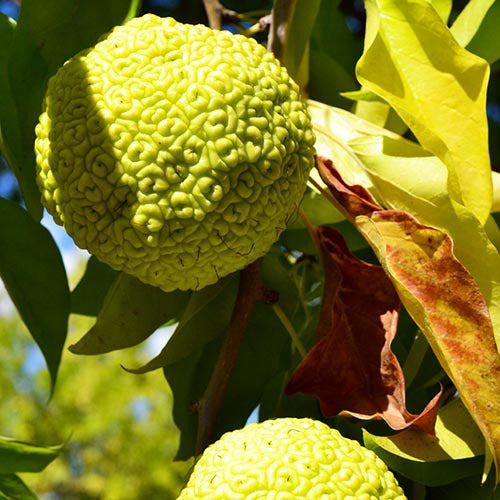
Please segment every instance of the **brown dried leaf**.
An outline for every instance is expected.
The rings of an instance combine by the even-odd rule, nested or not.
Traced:
[[[433,434],[439,395],[434,398],[420,415],[413,415],[406,410],[404,377],[399,363],[390,346],[396,332],[400,302],[394,287],[382,268],[362,261],[351,254],[340,233],[331,228],[321,227],[315,229],[316,238],[319,243],[326,277],[324,297],[315,345],[293,374],[287,388],[287,393],[303,392],[318,397],[324,416],[334,416],[341,413],[352,415],[363,419],[383,419],[394,429],[414,428]]]

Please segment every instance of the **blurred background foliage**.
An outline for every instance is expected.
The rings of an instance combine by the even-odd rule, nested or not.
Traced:
[[[102,356],[82,358],[66,353],[60,370],[56,391],[50,402],[47,401],[49,379],[43,360],[3,288],[0,293],[0,380],[1,407],[0,414],[0,433],[6,436],[46,445],[64,444],[61,455],[41,473],[20,475],[26,483],[44,500],[129,500],[141,498],[175,499],[189,465],[182,462],[172,463],[178,447],[179,435],[171,416],[171,394],[160,371],[137,376],[126,373],[120,365],[135,366],[145,362],[151,354],[152,342],[134,350]],[[73,315],[70,324],[68,340],[72,344],[92,322],[92,318]]]
[[[120,366],[140,366],[154,355],[154,339],[141,346],[114,354],[84,358],[64,353],[55,394],[47,404],[49,380],[42,357],[18,316],[3,288],[0,297],[0,394],[2,402],[0,413],[0,434],[44,445],[65,444],[61,455],[42,473],[21,475],[26,483],[44,500],[85,500],[174,499],[191,464],[173,461],[178,448],[179,436],[171,415],[171,393],[160,370],[139,376],[126,373]],[[355,65],[362,52],[364,31],[364,9],[362,0],[322,0],[310,44],[310,73],[308,90],[311,98],[350,110],[355,105],[339,93],[359,89],[354,74]],[[182,22],[207,23],[202,0],[142,0],[141,13],[151,12],[161,16],[171,16]],[[500,62],[492,64],[487,107],[490,131],[490,150],[493,168],[500,171]],[[257,19],[269,11],[273,0],[225,0],[224,6]],[[22,203],[18,185],[4,159],[0,155],[0,196]],[[68,343],[76,341],[92,322],[92,318],[72,315]],[[0,12],[16,19],[19,12],[20,0],[0,0]],[[74,284],[83,271],[85,257],[79,254],[78,261],[69,276]],[[451,21],[467,2],[454,0]],[[430,498],[449,498],[438,488],[429,491]],[[303,396],[297,396],[289,400],[290,405],[301,398],[299,406],[304,407]],[[463,491],[468,485],[457,482],[457,491]],[[395,344],[395,351],[405,351],[407,346]],[[351,431],[346,421],[344,430],[347,435]],[[234,26],[225,25],[226,29],[236,30]],[[429,380],[420,384],[427,389]],[[71,240],[65,240],[64,245],[72,245]],[[285,237],[294,237],[291,230]],[[77,251],[72,247],[64,251]]]

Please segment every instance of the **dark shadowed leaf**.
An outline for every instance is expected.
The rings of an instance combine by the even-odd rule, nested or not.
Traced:
[[[238,283],[238,272],[220,280],[216,283],[197,292],[192,293],[186,306],[179,318],[179,323],[173,335],[160,353],[143,367],[136,369],[126,368],[133,373],[143,373],[175,363],[189,356],[225,332],[230,319],[235,300]]]
[[[95,256],[91,256],[88,261],[85,273],[80,281],[71,294],[71,312],[84,315],[93,316],[97,316],[101,310],[106,295],[110,287],[117,276],[119,272],[112,269],[107,265],[98,260]]]
[[[321,2],[320,9],[311,37],[310,48],[310,80],[308,89],[312,98],[331,104],[347,108],[352,105],[348,100],[340,96],[340,92],[358,89],[358,84],[353,76],[356,62],[362,53],[362,41],[360,37],[356,37],[349,28],[344,15],[339,8],[340,0]],[[306,6],[308,2],[299,2]]]
[[[289,37],[283,62],[290,74],[301,87],[307,86],[309,75],[308,58],[309,40],[320,6],[320,0],[310,0],[307,2],[296,2],[295,10],[292,22],[290,28]]]
[[[331,417],[343,413],[366,419],[383,419],[394,429],[413,427],[432,434],[437,410],[437,397],[433,399],[420,415],[413,415],[406,409],[404,377],[400,366],[390,346],[396,332],[400,302],[393,285],[382,268],[359,260],[350,253],[340,233],[330,228],[317,228],[316,233],[326,277],[323,304],[315,345],[291,377],[287,389],[287,393],[303,392],[313,395],[319,399],[324,416]]]
[[[0,473],[0,500],[37,500],[38,497],[33,493],[19,477],[13,474],[6,474]]]
[[[178,318],[189,299],[190,292],[176,291],[167,293],[158,288],[143,283],[136,278],[122,272],[116,278],[105,297],[103,306],[94,325],[85,336],[76,343],[69,347],[70,351],[76,354],[100,354],[137,345],[144,340],[163,324]]]
[[[19,313],[42,352],[50,372],[52,389],[54,388],[63,347],[66,337],[69,312],[69,290],[64,265],[59,251],[48,230],[33,220],[27,212],[16,203],[0,198],[0,276]]]
[[[189,356],[164,367],[163,372],[173,394],[173,418],[180,432],[180,442],[176,460],[186,460],[195,455],[197,435],[197,425],[198,417],[196,411],[196,403],[202,395],[208,383],[222,340],[218,338],[207,344],[192,351]]]

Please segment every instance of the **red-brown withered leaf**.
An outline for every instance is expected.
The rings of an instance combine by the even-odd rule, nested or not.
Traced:
[[[316,165],[321,176],[333,194],[336,207],[352,222],[354,218],[359,215],[369,215],[377,210],[381,210],[382,208],[365,188],[359,185],[348,186],[342,178],[331,161],[323,157],[316,157]]]
[[[325,291],[315,345],[293,374],[287,386],[287,393],[303,392],[314,396],[319,399],[324,416],[333,416],[343,413],[366,419],[383,419],[394,429],[403,429],[410,426],[428,433],[433,433],[437,409],[437,396],[420,415],[413,415],[407,411],[405,403],[405,383],[400,365],[390,346],[396,333],[400,300],[390,280],[381,267],[364,262],[351,254],[340,233],[328,227],[315,228],[325,272]]]

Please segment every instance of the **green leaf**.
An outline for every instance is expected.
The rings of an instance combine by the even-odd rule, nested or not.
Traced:
[[[136,278],[124,273],[120,273],[115,280],[106,295],[102,309],[97,318],[95,325],[76,343],[70,346],[69,350],[74,353],[87,355],[104,353],[137,345],[144,340],[163,324],[168,321],[176,320],[189,298],[191,292],[176,291],[167,293],[158,288],[143,283]]]
[[[40,201],[40,194],[36,185],[32,169],[24,171],[19,163],[19,159],[22,153],[21,140],[19,126],[19,119],[15,106],[11,83],[9,79],[9,56],[13,43],[16,25],[11,19],[4,15],[0,14],[0,55],[0,150],[18,179],[26,204],[30,212],[36,220],[40,220],[42,215],[42,207]]]
[[[453,200],[466,205],[483,224],[487,218],[491,205],[491,174],[488,152],[488,135],[485,104],[489,67],[485,61],[468,52],[458,44],[431,4],[425,0],[406,1],[386,0],[369,0],[366,4],[368,18],[365,51],[357,66],[357,75],[361,84],[384,98],[407,124],[425,149],[436,155],[448,167],[448,191]]]
[[[28,209],[35,219],[39,220],[42,214],[39,194],[35,181],[35,159],[33,145],[35,137],[35,127],[42,108],[42,101],[49,77],[68,59],[82,49],[92,46],[100,36],[115,25],[120,24],[138,8],[138,1],[106,0],[90,0],[83,2],[68,2],[64,0],[53,0],[41,3],[36,0],[23,0],[19,20],[13,36],[8,58],[8,80],[0,88],[0,94],[4,99],[4,106],[0,106],[0,121],[8,153],[8,160],[18,179]]]
[[[467,49],[485,59],[491,64],[494,63],[500,59],[500,30],[497,29],[500,24],[500,3],[496,0],[491,6],[481,24],[478,31],[467,46]]]
[[[107,265],[99,261],[95,256],[91,256],[88,261],[85,273],[80,281],[71,294],[71,312],[84,315],[93,316],[97,316],[101,309],[107,292],[118,274],[118,271],[113,270]]]
[[[127,369],[133,373],[143,373],[173,364],[196,353],[205,345],[224,333],[229,323],[236,298],[239,272],[220,280],[216,283],[197,292],[192,293],[188,302],[179,319],[178,325],[173,335],[159,355],[142,367],[137,369]]]
[[[374,441],[372,441],[370,435],[364,431],[365,442],[365,446],[375,452],[385,463],[389,468],[401,474],[407,478],[424,485],[434,487],[448,484],[463,478],[475,475],[476,477],[480,475],[482,466],[480,458],[471,458],[460,460],[452,460],[433,462],[420,462],[404,459],[387,451],[381,447]]]
[[[222,340],[218,338],[203,346],[195,348],[187,357],[167,365],[163,369],[164,375],[172,391],[174,404],[172,412],[174,420],[180,432],[180,445],[175,460],[186,460],[195,455],[197,434],[197,422],[196,403],[202,395],[208,383]]]
[[[340,96],[340,92],[354,89],[358,86],[354,76],[355,65],[362,52],[362,42],[360,38],[354,35],[348,27],[344,14],[339,8],[340,0],[321,1],[320,8],[311,36],[310,47],[310,78],[308,90],[313,99],[348,108],[351,104],[348,100]],[[309,2],[298,2],[306,7]]]
[[[300,207],[305,213],[309,221],[314,225],[323,225],[341,222],[346,219],[324,196],[314,189],[307,189],[302,199]],[[293,229],[305,227],[300,217],[293,218],[292,216],[287,226],[288,229]]]
[[[302,88],[308,83],[309,70],[308,66],[309,58],[309,40],[320,6],[320,0],[310,0],[307,2],[296,1],[295,12],[291,23],[287,45],[285,51],[285,56],[283,61],[290,74]]]
[[[495,212],[500,212],[500,172],[492,172],[493,186],[493,194],[492,213]]]
[[[48,230],[33,220],[25,210],[13,202],[0,198],[0,275],[11,298],[32,336],[39,346],[46,361],[50,373],[52,391],[55,384],[62,351],[66,337],[70,298],[65,269],[59,250]]]
[[[0,500],[37,500],[37,498],[34,494],[19,477],[13,474],[8,474],[0,473]]]
[[[5,437],[0,437],[0,470],[4,473],[29,472],[39,472],[43,469],[59,455],[60,447],[43,447],[10,439]]]
[[[494,0],[470,0],[459,15],[458,15],[450,29],[451,32],[457,41],[462,47],[466,47],[478,31],[488,11],[496,1]]]
[[[0,108],[4,107],[7,103],[9,98],[7,84],[7,72],[8,52],[12,39],[15,27],[15,22],[4,14],[0,13],[0,46],[2,49],[0,52]],[[1,131],[2,120],[0,111],[0,149],[6,157],[7,153],[1,139],[2,136]]]

